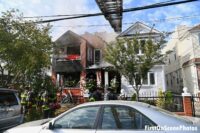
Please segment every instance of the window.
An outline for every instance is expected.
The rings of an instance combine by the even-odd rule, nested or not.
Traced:
[[[55,128],[74,129],[92,129],[94,128],[94,124],[96,119],[99,108],[99,107],[95,106],[97,107],[90,107],[80,108],[67,114],[61,118],[56,121],[55,120],[54,126]]]
[[[72,47],[67,47],[67,55],[80,55],[80,46],[74,46]]]
[[[155,126],[154,122],[153,122],[145,116],[139,112],[134,109],[128,107],[122,106],[114,106],[108,107],[108,106],[104,108],[102,121],[101,125],[101,129],[145,129],[145,125],[150,127],[151,126]]]
[[[176,60],[176,52],[174,55],[174,59]]]
[[[9,106],[18,105],[18,101],[14,93],[12,92],[0,92],[0,106]]]
[[[94,59],[95,64],[99,64],[101,60],[101,50],[97,49],[95,51],[95,59],[94,57],[95,61]]]
[[[200,32],[198,35],[199,43],[200,46]]]
[[[148,74],[147,77],[142,80],[144,82],[141,82],[145,85],[148,85]]]
[[[136,76],[136,82],[139,84],[143,83],[141,84],[146,85],[155,85],[155,73],[151,72],[150,71],[147,75],[147,77],[141,80],[139,75],[137,73]],[[135,81],[134,84],[135,86]],[[141,83],[141,81],[142,81],[142,82]]]
[[[150,85],[154,85],[155,83],[155,74],[154,73],[150,73],[149,75],[150,79]]]
[[[144,52],[145,44],[145,40],[140,40],[140,54],[143,54]]]
[[[90,48],[88,48],[87,53],[87,59],[88,61],[92,61],[92,49]]]

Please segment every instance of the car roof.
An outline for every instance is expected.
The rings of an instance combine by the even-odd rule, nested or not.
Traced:
[[[6,92],[4,91],[9,92],[19,92],[17,90],[5,88],[0,88],[0,91],[3,91]]]
[[[173,126],[183,124],[192,124],[192,122],[186,119],[179,116],[174,113],[168,111],[154,106],[146,103],[134,101],[130,101],[116,100],[113,100],[109,101],[102,101],[90,102],[82,104],[77,106],[77,108],[80,107],[90,106],[101,105],[109,105],[128,106],[133,108],[140,112],[146,116],[150,119],[154,121],[156,124],[163,125],[171,125]]]

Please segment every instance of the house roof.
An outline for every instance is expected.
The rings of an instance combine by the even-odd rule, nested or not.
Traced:
[[[66,32],[58,38],[55,42],[57,45],[62,45],[60,46],[69,45],[73,45],[71,44],[76,45],[80,45],[81,43],[81,41],[83,38],[77,34],[69,30]]]
[[[158,35],[162,34],[161,32],[154,28],[147,25],[143,23],[138,21],[138,22],[135,23],[127,29],[121,33],[118,37],[128,36],[139,35],[154,35],[158,34]]]
[[[82,35],[83,38],[88,41],[91,46],[97,49],[101,49],[104,48],[104,47],[106,43],[103,39],[98,36],[97,35],[86,32],[86,33]]]
[[[190,29],[189,31],[200,30],[200,24],[199,24],[195,26]]]

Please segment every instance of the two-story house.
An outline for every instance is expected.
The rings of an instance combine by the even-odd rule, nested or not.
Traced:
[[[102,90],[105,86],[109,86],[110,82],[113,77],[117,75],[119,80],[120,80],[119,74],[111,69],[112,65],[103,61],[104,52],[103,52],[107,42],[114,40],[116,36],[115,34],[99,33],[92,34],[87,32],[83,35],[79,35],[71,31],[68,31],[65,33],[55,41],[55,45],[53,57],[52,73],[57,85],[61,87],[64,91],[70,90],[73,96],[83,96],[85,91],[85,87],[84,86],[88,78],[92,78],[97,81],[97,85],[102,86]],[[120,89],[117,90],[120,92]]]
[[[164,64],[158,64],[151,68],[147,75],[147,79],[143,79],[143,83],[142,87],[140,91],[140,96],[156,96],[158,92],[159,88],[160,89],[163,91],[165,91],[166,90],[165,83]],[[136,37],[138,38],[141,45],[145,44],[145,41],[149,39],[150,38],[155,43],[159,43],[161,39],[162,33],[159,31],[140,22],[137,22],[123,32],[118,36],[118,39],[123,38],[132,38]],[[128,96],[133,96],[131,95],[135,92],[134,91],[132,87],[129,83],[123,75],[121,78],[121,92]],[[142,49],[139,49],[138,51],[138,55],[142,55],[143,53]]]
[[[183,87],[187,87],[189,92],[193,94],[197,94],[199,92],[200,88],[200,25],[195,26],[191,28],[191,27],[184,25],[182,25],[177,27],[171,36],[170,39],[164,48],[162,52],[166,54],[165,62],[166,62],[165,72],[167,89],[169,89],[176,93],[181,93],[183,88]]]

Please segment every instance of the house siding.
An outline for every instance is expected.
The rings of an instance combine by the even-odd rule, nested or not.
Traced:
[[[157,65],[153,67],[150,71],[150,73],[154,73],[155,75],[155,84],[153,85],[142,85],[140,92],[139,92],[141,96],[153,95],[157,95],[158,92],[160,88],[161,89],[164,91],[166,90],[165,83],[164,70],[164,66],[162,65]],[[130,85],[126,78],[123,76],[122,75],[121,82],[122,83],[121,86],[122,90],[121,90],[122,92],[121,93],[129,97],[131,97],[135,92],[132,86],[133,85]]]

